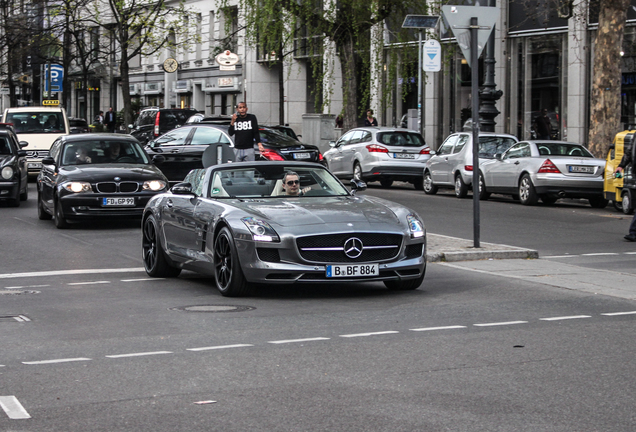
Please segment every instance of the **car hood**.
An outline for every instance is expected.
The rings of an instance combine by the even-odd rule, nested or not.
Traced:
[[[242,200],[232,205],[255,217],[263,219],[273,225],[278,225],[286,227],[321,224],[355,223],[386,224],[394,225],[400,221],[392,208],[400,206],[378,198],[357,196],[359,197],[332,197],[328,198],[320,197],[281,198],[262,200]]]
[[[13,162],[15,157],[12,155],[0,155],[0,166],[4,166],[12,163]]]
[[[88,164],[86,165],[68,166],[60,168],[60,175],[67,178],[93,182],[106,180],[111,181],[116,177],[120,177],[123,180],[139,180],[162,179],[165,177],[158,168],[153,165],[137,164]]]

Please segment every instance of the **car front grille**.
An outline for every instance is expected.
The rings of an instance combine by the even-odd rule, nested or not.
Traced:
[[[303,259],[313,262],[326,263],[345,262],[378,262],[396,258],[402,245],[402,236],[398,234],[376,233],[342,233],[337,234],[301,237],[297,239],[297,245]],[[354,239],[358,239],[356,243],[361,249],[358,257],[356,253],[345,253],[345,247],[350,247]]]
[[[128,181],[126,182],[100,182],[95,185],[97,192],[102,193],[133,193],[139,191],[139,182],[134,182]]]
[[[32,159],[41,159],[46,157],[49,156],[49,150],[27,150],[27,158]]]

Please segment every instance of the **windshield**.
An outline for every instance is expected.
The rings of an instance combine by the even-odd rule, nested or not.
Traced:
[[[484,136],[479,136],[479,158],[494,159],[495,155],[504,153],[508,149],[518,141],[510,137]]]
[[[148,157],[139,144],[135,142],[116,140],[91,140],[87,139],[86,141],[74,141],[65,145],[63,149],[60,165],[64,166],[73,165],[121,163],[144,164],[148,164]]]
[[[551,155],[568,156],[587,157],[592,158],[594,157],[586,148],[579,144],[542,142],[538,142],[537,147],[540,155]]]
[[[425,146],[425,142],[422,136],[418,133],[406,132],[395,131],[391,132],[383,132],[377,134],[377,141],[386,145],[396,146],[411,147],[418,147]]]
[[[7,113],[6,122],[13,124],[16,132],[21,134],[66,133],[64,119],[62,112],[50,112],[52,111],[42,112],[35,111],[29,112],[22,111],[20,112],[11,112]]]
[[[260,129],[259,132],[261,138],[261,142],[266,145],[270,147],[283,147],[298,146],[299,142],[292,138],[277,131],[269,129]]]
[[[238,169],[221,169],[214,172],[210,188],[210,197],[217,198],[301,198],[340,196],[348,196],[349,192],[329,171],[319,166],[315,167],[286,167],[282,165],[264,165]]]

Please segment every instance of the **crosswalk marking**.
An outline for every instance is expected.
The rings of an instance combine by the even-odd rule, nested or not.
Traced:
[[[10,419],[27,419],[32,418],[15,396],[0,396],[0,406],[4,411]]]

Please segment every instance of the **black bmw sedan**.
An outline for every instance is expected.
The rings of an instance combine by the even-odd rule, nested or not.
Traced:
[[[0,123],[0,200],[6,201],[10,207],[18,207],[21,201],[27,200],[28,196],[27,171],[26,151],[21,149],[29,144],[25,142],[19,142],[13,128],[10,124]]]
[[[38,200],[38,218],[44,220],[55,218],[55,227],[66,228],[69,220],[89,219],[99,217],[109,218],[118,217],[140,217],[149,199],[157,193],[165,192],[169,182],[155,164],[160,164],[164,160],[160,156],[150,159],[136,139],[130,135],[114,134],[98,134],[92,133],[64,136],[58,138],[52,146],[48,157],[42,160],[43,165],[37,180]]]

